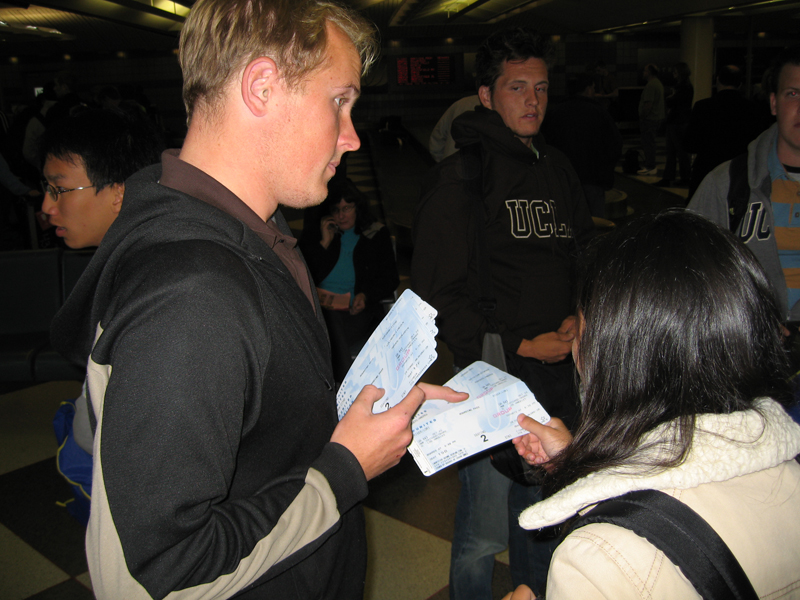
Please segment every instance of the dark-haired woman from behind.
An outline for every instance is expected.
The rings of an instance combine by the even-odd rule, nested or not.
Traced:
[[[348,179],[335,179],[329,185],[329,195],[318,209],[306,212],[306,221],[300,245],[316,285],[331,339],[334,374],[337,381],[342,381],[352,361],[351,357],[364,343],[383,317],[382,300],[391,298],[400,283],[389,230],[371,214],[366,196]]]
[[[519,523],[528,530],[561,523],[603,501],[637,490],[660,490],[697,512],[726,543],[760,598],[800,598],[800,466],[794,458],[800,453],[800,428],[783,410],[790,399],[780,313],[768,281],[754,256],[729,233],[693,213],[669,212],[644,218],[600,241],[579,293],[579,334],[572,349],[584,392],[581,417],[573,436],[557,418],[543,426],[522,415],[519,422],[531,433],[513,441],[527,463],[544,467],[549,498],[523,511]],[[691,583],[662,552],[630,530],[607,523],[595,523],[572,531],[556,549],[550,566],[546,600],[612,598],[700,598]],[[509,599],[530,600],[530,590],[521,586]]]

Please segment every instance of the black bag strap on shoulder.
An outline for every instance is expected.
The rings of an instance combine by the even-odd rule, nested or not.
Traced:
[[[735,233],[745,214],[750,195],[747,167],[748,153],[746,152],[731,160],[729,167],[729,186],[727,198],[729,217],[729,228],[731,232]]]
[[[757,595],[741,566],[728,547],[710,525],[691,508],[669,495],[655,490],[643,490],[631,492],[603,502],[584,515],[576,519],[569,527],[565,536],[576,529],[594,523],[609,523],[632,531],[662,551],[671,562],[678,566],[704,600],[758,600]]]

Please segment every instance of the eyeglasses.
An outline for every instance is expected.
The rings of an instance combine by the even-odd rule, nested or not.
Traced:
[[[58,202],[60,195],[69,192],[80,190],[88,189],[96,187],[95,185],[85,186],[67,189],[49,184],[46,180],[41,182],[43,193],[52,197],[55,202]]]
[[[343,207],[336,206],[331,210],[331,214],[334,215],[341,213],[344,214],[349,214],[355,210],[355,204],[350,204],[346,203]]]

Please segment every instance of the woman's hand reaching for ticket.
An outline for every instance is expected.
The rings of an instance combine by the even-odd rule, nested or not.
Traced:
[[[562,421],[557,418],[553,418],[546,424],[541,424],[526,415],[519,415],[518,420],[519,425],[530,433],[513,439],[513,443],[520,456],[530,465],[541,465],[547,470],[547,463],[567,446],[572,440],[572,435]]]

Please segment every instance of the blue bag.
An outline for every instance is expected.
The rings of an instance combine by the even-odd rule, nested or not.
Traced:
[[[73,434],[73,422],[76,411],[75,400],[65,400],[60,406],[53,420],[53,424],[57,441],[59,445],[56,458],[57,467],[59,472],[71,486],[74,498],[66,503],[67,510],[75,518],[84,525],[88,524],[91,496],[93,457],[79,446],[75,441]]]

